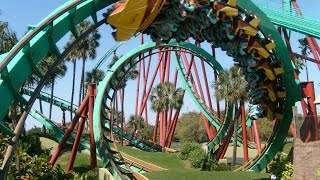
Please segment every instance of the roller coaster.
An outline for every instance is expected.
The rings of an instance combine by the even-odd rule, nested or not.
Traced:
[[[292,62],[293,53],[291,49],[287,32],[292,31],[306,35],[315,59],[299,56],[318,64],[320,50],[315,39],[320,39],[320,22],[313,19],[304,19],[295,1],[284,0],[282,9],[272,8],[272,4],[266,1],[234,0],[153,0],[127,1],[105,0],[80,0],[69,1],[59,7],[28,32],[11,51],[0,56],[0,132],[12,137],[12,143],[8,145],[1,169],[1,177],[6,178],[10,163],[24,124],[29,114],[56,134],[60,143],[50,162],[53,166],[67,140],[75,142],[72,151],[77,150],[78,144],[91,152],[92,166],[96,166],[94,159],[99,158],[103,161],[104,167],[117,179],[142,179],[141,169],[128,164],[117,148],[114,135],[129,142],[135,147],[145,151],[161,152],[161,146],[170,148],[180,111],[171,109],[166,114],[157,112],[153,142],[145,141],[123,133],[123,127],[114,126],[115,114],[113,110],[118,108],[119,101],[124,101],[124,90],[120,88],[125,79],[125,75],[132,69],[138,67],[137,90],[135,109],[135,115],[144,115],[148,124],[148,108],[147,101],[156,77],[159,71],[160,83],[174,81],[175,89],[179,81],[183,89],[182,97],[187,93],[201,113],[207,134],[210,140],[207,145],[209,153],[215,154],[217,160],[224,158],[229,143],[233,141],[247,153],[249,148],[258,150],[258,155],[249,161],[246,153],[246,163],[238,170],[263,171],[282,147],[293,118],[292,106],[302,98],[299,80]],[[68,102],[41,92],[44,85],[72,49],[85,37],[98,27],[107,25],[113,28],[112,36],[117,42],[96,65],[96,69],[118,48],[126,45],[126,41],[137,35],[150,37],[152,42],[145,43],[141,39],[141,45],[129,50],[109,68],[104,78],[98,85],[88,84],[88,91],[79,106],[72,105]],[[242,123],[242,127],[234,127],[234,119],[233,115],[235,104],[231,102],[225,102],[225,111],[223,119],[220,113],[220,105],[218,101],[214,110],[208,85],[207,73],[217,79],[224,70],[215,57],[214,48],[221,48],[240,68],[246,79],[251,105],[247,116],[244,111],[239,114]],[[34,109],[33,105],[37,99],[53,104],[65,111],[75,113],[67,129],[62,129],[40,112]],[[264,118],[274,122],[272,133],[262,149],[260,145],[257,123],[258,118]],[[17,102],[24,109],[15,129],[10,129],[4,120],[6,114],[13,101]],[[46,74],[41,74],[37,65],[49,52],[53,52],[57,58]],[[57,43],[68,33],[75,37],[75,41],[63,50],[59,49]],[[75,29],[77,25],[88,18],[92,19],[94,25],[81,34]],[[41,80],[34,89],[24,88],[27,77],[34,74]],[[86,116],[89,120],[89,139],[80,139]],[[247,145],[247,127],[255,132],[255,145]],[[316,115],[315,106],[305,106],[305,113]],[[242,135],[233,140],[232,133],[235,131]],[[207,45],[213,49],[211,54],[202,47]],[[73,130],[80,118],[78,132],[74,133]],[[154,74],[149,76],[150,66],[154,67]],[[174,77],[169,73],[173,68],[175,72]],[[160,136],[158,145],[157,140],[158,127]],[[98,12],[104,12],[102,17]],[[205,84],[204,89],[200,84]]]

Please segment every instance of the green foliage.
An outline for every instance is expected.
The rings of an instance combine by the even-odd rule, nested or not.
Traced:
[[[179,139],[182,143],[189,142],[196,142],[201,143],[206,142],[209,140],[204,127],[202,118],[201,117],[200,113],[194,112],[188,112],[179,117],[175,133],[175,139]]]
[[[44,137],[52,140],[57,142],[57,139],[55,133],[50,131],[51,132],[44,133],[46,134],[42,133],[41,128],[34,127],[36,128],[32,128],[26,132],[26,136],[33,136]]]
[[[0,54],[3,54],[9,51],[18,41],[17,37],[15,32],[11,30],[7,22],[4,22],[0,20]]]
[[[91,170],[81,175],[81,180],[98,180],[99,178],[97,173]]]
[[[219,164],[217,160],[214,158],[207,158],[202,168],[202,170],[207,171],[228,171],[229,169],[229,168],[227,164]]]
[[[284,155],[280,155],[270,166],[270,172],[277,176],[279,179],[284,180],[289,180],[293,179],[293,164],[291,162],[287,161],[285,156]]]
[[[130,133],[131,131],[132,136],[135,136],[135,138],[139,138],[136,136],[139,134],[139,137],[141,134],[141,129],[142,131],[145,127],[146,129],[146,125],[143,117],[138,115],[131,115],[129,118],[127,125],[127,132]],[[138,134],[135,134],[136,130],[138,133]]]
[[[184,92],[182,88],[176,88],[173,83],[167,82],[163,82],[165,83],[161,83],[152,89],[150,97],[151,105],[151,109],[158,112],[164,112],[171,108],[175,109],[179,109],[182,107],[183,103]]]
[[[18,147],[16,155],[18,155],[19,159],[19,171],[16,170],[16,165],[15,156],[11,164],[8,179],[29,179],[40,180],[45,179],[56,180],[65,179],[65,180],[69,179],[73,179],[73,175],[71,174],[67,174],[59,167],[61,166],[57,166],[53,169],[49,163],[49,156],[47,156],[43,154],[40,156],[36,155],[32,157],[32,156],[28,155],[23,149],[19,148]]]
[[[90,83],[98,83],[103,80],[104,76],[105,76],[105,72],[103,70],[99,69],[94,69],[88,72],[86,72],[85,82]]]
[[[261,141],[267,141],[270,136],[272,133],[272,122],[266,118],[262,118],[258,120],[258,124],[260,137]]]
[[[154,126],[150,125],[147,126],[149,127],[146,127],[140,130],[140,136],[142,140],[152,140],[153,134],[153,130]]]
[[[137,68],[135,63],[133,62],[135,61],[131,61],[129,62],[130,66],[126,66],[122,71],[118,71],[116,75],[117,77],[113,82],[112,80],[112,84],[114,88],[119,89],[126,87],[128,79],[129,80],[133,80],[137,78],[138,74]],[[114,52],[114,56],[113,56],[112,60],[108,66],[109,70],[121,57],[117,56],[116,52]],[[125,72],[127,73],[124,73]]]
[[[296,70],[298,73],[299,75],[302,69],[303,70],[306,65],[305,64],[304,60],[302,58],[298,57],[294,56],[296,57],[293,57],[292,61],[294,65]]]
[[[8,136],[4,135],[1,133],[0,134],[0,162],[1,164],[4,157],[4,155],[6,148],[7,143],[8,145],[9,140]]]
[[[47,151],[42,149],[39,143],[39,137],[30,135],[27,135],[21,140],[20,147],[17,148],[15,152],[15,156],[13,156],[10,167],[8,177],[9,180],[14,179],[26,179],[37,180],[48,179],[52,180],[69,179],[73,179],[73,174],[66,174],[58,165],[53,169],[49,163],[49,157]],[[9,142],[9,138],[0,133],[0,164],[3,159],[6,148]],[[30,156],[27,152],[28,152],[35,156]]]
[[[44,155],[48,155],[50,154],[50,150],[48,149],[43,149],[41,146],[40,137],[38,135],[30,134],[32,135],[28,134],[26,136],[22,136],[20,139],[20,146],[28,155],[32,156],[46,154]]]
[[[207,154],[204,150],[200,148],[196,148],[195,150],[190,153],[188,159],[190,162],[192,167],[195,168],[202,168],[205,164],[207,158]]]
[[[39,127],[34,127],[30,129],[26,132],[27,135],[36,134],[41,134],[42,133],[42,129]]]
[[[189,157],[190,153],[194,151],[196,149],[201,149],[199,145],[200,144],[198,144],[194,142],[188,142],[190,143],[185,143],[181,145],[180,151],[179,158],[183,160],[187,160]]]
[[[216,81],[212,83],[212,87],[216,88],[215,89],[215,95],[217,99],[221,100],[225,99],[228,102],[236,102],[241,99],[245,99],[248,95],[248,92],[246,88],[247,84],[244,76],[240,71],[239,67],[235,66],[228,70],[225,70],[221,73],[219,75],[219,79]]]

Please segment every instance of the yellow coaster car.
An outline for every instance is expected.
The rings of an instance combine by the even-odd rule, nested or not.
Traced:
[[[149,26],[154,19],[158,14],[160,10],[165,2],[165,0],[156,0],[152,1],[148,0],[127,0],[123,2],[117,2],[115,5],[113,10],[106,21],[111,25],[116,28],[116,32],[114,34],[114,38],[118,41],[124,41],[129,39],[137,33],[137,32],[142,31]]]
[[[230,0],[225,3],[224,2],[220,2],[214,1],[213,8],[214,9],[216,10],[216,18],[218,18],[220,14],[220,13],[224,13],[226,16],[233,17],[238,16],[238,10],[236,6],[236,2],[238,1],[235,0]]]
[[[267,60],[265,60],[260,66],[256,66],[256,70],[263,69],[265,73],[266,77],[268,77],[268,79],[273,80],[276,78],[276,77],[273,72],[271,67],[269,65]]]
[[[257,28],[258,24],[259,26],[260,20],[258,17],[254,16],[253,15],[253,19],[248,22],[244,21],[243,21],[240,19],[237,20],[235,26],[236,27],[235,30],[235,34],[238,34],[240,30],[241,34],[242,32],[249,36],[253,37],[254,35],[255,37],[258,31]]]
[[[268,95],[271,101],[273,101],[273,102],[277,100],[276,95],[273,88],[272,84],[269,80],[268,82],[263,83],[262,88],[263,88],[267,89],[268,93]]]
[[[269,101],[267,101],[261,104],[261,106],[265,109],[267,118],[272,121],[273,119],[274,121],[274,114],[273,103]]]
[[[255,39],[249,43],[248,48],[248,52],[259,53],[257,54],[263,58],[268,58],[270,57],[270,53],[269,51],[275,48],[275,44],[273,40],[267,39],[257,40],[259,39]]]

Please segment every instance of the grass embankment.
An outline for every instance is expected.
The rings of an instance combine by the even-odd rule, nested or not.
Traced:
[[[269,179],[269,175],[260,173],[248,172],[238,172],[226,171],[222,172],[210,171],[201,171],[190,167],[189,163],[178,158],[178,154],[158,153],[153,153],[141,151],[130,147],[122,146],[118,145],[119,150],[137,158],[161,167],[168,169],[169,170],[158,172],[149,173],[143,174],[151,180],[178,180],[199,179],[203,180],[210,179],[233,180],[265,179]],[[90,168],[90,155],[83,153],[77,153],[76,159],[75,159],[73,171],[79,174],[87,172]],[[71,152],[65,152],[57,159],[56,165],[60,164],[61,168],[65,170],[69,161]],[[51,142],[43,143],[51,147],[46,147],[48,148],[57,146],[58,145]],[[101,167],[102,166],[102,162],[98,160],[98,166]]]
[[[73,168],[73,171],[78,174],[80,174],[85,173],[91,169],[90,166],[90,157],[88,154],[82,153],[77,153]],[[72,152],[65,152],[59,157],[55,165],[60,165],[62,169],[66,170],[66,168],[70,159],[71,153]],[[99,160],[97,160],[98,167],[102,167],[102,162]]]
[[[133,156],[140,159],[162,167],[168,169],[167,171],[155,172],[143,174],[147,177],[152,180],[170,180],[170,179],[174,180],[185,179],[185,180],[190,179],[206,179],[237,180],[259,179],[270,178],[269,174],[256,173],[252,172],[238,172],[226,171],[222,172],[210,171],[202,171],[195,169],[191,168],[188,162],[183,160],[179,159],[177,154],[171,154],[155,153],[145,152],[128,147],[124,147],[118,146],[119,150],[123,151],[123,152]]]

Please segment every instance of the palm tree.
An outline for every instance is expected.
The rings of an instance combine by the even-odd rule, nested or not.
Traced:
[[[54,71],[52,76],[50,77],[50,81],[46,82],[45,87],[47,88],[51,88],[51,97],[49,108],[49,119],[51,119],[52,115],[53,98],[54,92],[54,87],[57,78],[61,78],[65,76],[67,71],[67,67],[65,63],[65,61],[63,61]],[[39,70],[43,75],[47,73],[50,68],[55,62],[57,58],[54,53],[50,52],[49,52],[44,59],[41,60],[37,66]],[[42,104],[40,99],[40,111],[42,111]],[[43,127],[44,134],[46,132],[45,127]]]
[[[228,70],[225,70],[221,73],[219,75],[219,79],[214,83],[212,85],[215,89],[215,95],[218,100],[222,100],[223,98],[227,102],[235,103],[242,98],[246,98],[247,96],[246,84],[247,84],[244,77],[240,72],[240,68],[236,66],[235,66]]]
[[[132,129],[132,137],[137,138],[137,133],[144,129],[146,126],[145,121],[144,123],[144,118],[140,116],[136,115],[131,115],[129,118],[127,125],[128,129]]]
[[[71,109],[73,105],[74,95],[75,83],[76,65],[76,61],[80,59],[82,59],[82,67],[81,80],[79,92],[79,105],[81,101],[81,95],[83,92],[84,81],[85,71],[85,63],[88,58],[93,59],[96,57],[96,48],[100,45],[98,40],[99,40],[101,36],[100,35],[97,29],[93,31],[86,37],[79,42],[68,55],[67,60],[71,61],[73,64],[73,81],[72,85],[71,102]],[[89,21],[83,21],[77,26],[77,30],[78,34],[82,34],[92,26],[92,23]],[[68,42],[66,47],[70,47],[68,46],[75,40],[75,36],[71,35]],[[72,120],[72,111],[70,114]]]
[[[3,54],[9,51],[18,41],[17,37],[15,32],[10,29],[7,22],[0,21],[0,54]]]
[[[136,65],[135,65],[132,60],[130,63],[130,66],[126,66],[120,73],[116,74],[117,78],[115,78],[120,80],[120,82],[116,80],[114,81],[113,82],[112,86],[117,90],[123,89],[122,90],[121,95],[122,97],[121,102],[122,116],[121,114],[122,119],[121,124],[121,140],[123,136],[123,132],[124,126],[123,128],[124,117],[124,113],[123,108],[124,110],[124,104],[125,90],[126,84],[129,79],[136,79],[138,75],[138,71],[136,69]],[[110,68],[116,63],[119,58],[116,53],[115,51],[112,60],[108,66]],[[123,141],[121,141],[122,146],[123,145]]]
[[[298,74],[300,74],[300,71],[303,70],[304,66],[306,65],[302,58],[295,56],[294,56],[292,60],[293,63],[295,67]]]
[[[105,72],[103,70],[97,69],[93,69],[92,71],[88,72],[86,72],[85,78],[85,82],[88,83],[97,83],[97,84],[101,81],[102,81],[105,75]]]
[[[138,70],[137,72],[136,65],[133,63],[135,62],[130,62],[130,66],[128,66],[121,72],[117,74],[118,79],[122,80],[121,82],[115,81],[114,80],[114,85],[117,90],[122,89],[124,89],[128,80],[132,80],[136,79],[138,75]],[[108,66],[109,69],[116,63],[119,58],[116,53],[115,51],[112,60]],[[123,78],[124,76],[124,80]]]
[[[215,95],[218,100],[226,99],[225,100],[226,102],[235,104],[234,128],[234,139],[233,160],[233,166],[235,163],[236,154],[237,148],[237,135],[238,122],[237,115],[239,112],[237,104],[239,100],[242,105],[244,101],[248,96],[246,85],[247,83],[245,80],[244,76],[240,73],[240,68],[236,66],[235,66],[230,69],[226,70],[219,74],[219,78],[214,84],[213,82],[213,86],[215,89]]]
[[[310,46],[307,40],[307,38],[301,38],[303,39],[298,39],[299,44],[300,44],[299,48],[301,49],[301,52],[303,56],[308,56],[309,53],[310,55]],[[308,70],[307,61],[305,60],[306,73],[307,81],[309,80],[308,74]]]
[[[151,105],[151,109],[158,112],[161,112],[162,114],[160,122],[161,122],[163,128],[161,128],[165,131],[166,127],[165,129],[167,118],[167,113],[168,109],[172,108],[173,109],[179,109],[181,108],[183,104],[183,100],[184,92],[182,88],[178,88],[176,89],[173,83],[167,82],[163,82],[165,83],[161,83],[152,89],[150,97]],[[162,149],[164,153],[164,151],[166,132],[161,132],[160,132],[161,134],[163,133],[162,138]]]

